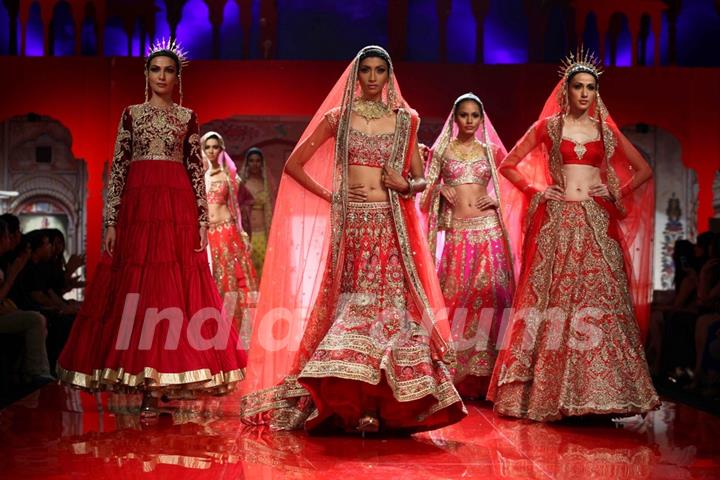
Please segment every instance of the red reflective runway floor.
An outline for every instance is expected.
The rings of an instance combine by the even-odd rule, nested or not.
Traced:
[[[662,409],[647,416],[624,420],[620,429],[609,422],[576,422],[564,424],[541,424],[498,418],[485,403],[468,403],[469,416],[459,424],[444,429],[411,437],[362,439],[354,436],[311,437],[301,432],[273,432],[244,428],[237,417],[217,414],[233,402],[214,400],[181,404],[173,417],[165,417],[153,426],[141,425],[136,415],[120,414],[139,401],[135,396],[96,397],[51,384],[0,412],[0,478],[134,478],[143,479],[166,478],[329,479],[512,478],[565,479],[580,480],[596,478],[629,479],[653,478],[670,480],[720,478],[720,419],[688,407],[665,402]]]

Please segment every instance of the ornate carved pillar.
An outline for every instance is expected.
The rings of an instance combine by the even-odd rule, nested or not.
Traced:
[[[260,13],[260,36],[261,40],[260,45],[261,52],[264,59],[272,59],[276,58],[277,52],[277,23],[278,19],[277,4],[277,0],[261,0]]]
[[[587,22],[587,17],[589,13],[585,8],[576,7],[575,12],[575,36],[576,40],[575,45],[580,45],[584,36],[585,29]],[[571,49],[574,53],[575,47],[574,49],[571,45]]]
[[[637,65],[645,66],[648,64],[647,59],[647,49],[649,37],[651,30],[651,23],[652,21],[650,16],[645,16],[640,17],[639,45],[638,46],[639,51],[638,54],[638,60]]]
[[[668,63],[671,65],[677,65],[677,20],[682,7],[682,0],[664,0],[668,7],[667,11],[668,19]]]
[[[124,30],[127,36],[127,56],[132,56],[132,38],[135,24],[136,20],[135,12],[131,10],[124,10],[121,16],[122,24]]]
[[[452,7],[452,0],[436,0],[436,8],[439,25],[439,51],[440,61],[444,63],[447,62],[448,55],[447,48],[447,43],[448,21]]]
[[[608,35],[610,28],[610,15],[602,15],[598,12],[596,15],[599,38],[598,55],[601,60],[605,58],[605,46],[607,42]],[[617,46],[617,34],[612,42],[611,40],[611,45]],[[615,59],[613,56],[612,60],[615,65]]]
[[[654,38],[654,58],[653,62],[655,66],[660,66],[661,62],[661,43],[662,21],[662,13],[660,12],[652,15],[651,18],[651,27],[653,32]]]
[[[8,38],[9,42],[9,55],[18,55],[18,47],[17,36],[18,32],[17,27],[20,5],[20,0],[2,0],[5,7],[8,12],[9,20]]]
[[[639,15],[628,15],[628,26],[630,31],[631,37],[631,66],[636,66],[639,64],[638,59],[639,41],[640,37],[640,33],[642,26],[642,17]],[[644,54],[643,56],[643,62],[644,60]],[[644,53],[644,47],[643,50]]]
[[[154,11],[150,13],[145,13],[141,15],[141,20],[139,26],[139,32],[140,56],[144,56],[146,47],[152,44],[155,33],[155,13]]]
[[[221,26],[222,28],[224,10],[227,0],[205,0],[205,2],[208,6],[209,14],[209,19],[212,26],[212,54],[213,58],[220,58],[221,48]]]
[[[566,5],[565,10],[565,22],[566,30],[565,35],[568,48],[568,51],[574,48],[574,46],[579,44],[578,40],[580,33],[576,29],[577,24],[576,19],[576,10]],[[562,55],[566,55],[567,52],[563,52]]]
[[[20,3],[19,14],[18,14],[20,22],[21,34],[21,41],[20,56],[26,56],[27,38],[27,27],[29,19],[30,9],[32,4],[31,0],[21,0]]]
[[[409,0],[392,0],[388,2],[388,45],[391,56],[397,60],[405,60],[407,51],[408,22],[408,16]]]
[[[608,65],[617,65],[617,50],[619,35],[621,29],[620,14],[611,16],[605,36],[605,40],[601,39],[602,44],[609,46],[609,60]]]
[[[539,2],[536,0],[524,0],[524,9],[529,20],[528,37],[528,59],[530,63],[538,63],[542,62],[544,55],[544,47],[545,33],[547,28],[548,2]]]
[[[236,0],[240,10],[240,21],[243,37],[243,43],[242,48],[243,54],[243,58],[249,59],[251,55],[250,45],[251,41],[252,15],[252,0]]]
[[[52,29],[51,30],[53,17],[54,3],[43,2],[39,4],[40,6],[40,15],[43,26],[44,34],[44,56],[53,55],[52,46],[52,35],[51,37]]]
[[[476,24],[476,64],[484,64],[484,21],[489,11],[490,5],[490,0],[471,0],[471,5]]]
[[[94,10],[95,23],[96,27],[97,51],[97,56],[104,56],[104,35],[107,16],[107,9],[105,1],[100,0],[92,2],[92,7]]]
[[[165,0],[166,10],[168,23],[170,28],[170,35],[172,39],[175,39],[177,34],[177,27],[181,19],[182,15],[182,11],[185,4],[187,0]]]
[[[74,55],[81,55],[82,49],[82,25],[85,14],[85,2],[82,0],[70,0],[69,3],[70,3],[74,25],[75,40]]]

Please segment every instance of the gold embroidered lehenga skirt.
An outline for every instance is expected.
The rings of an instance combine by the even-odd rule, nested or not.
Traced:
[[[234,297],[234,309],[233,316],[236,327],[241,334],[247,331],[250,326],[247,313],[249,308],[254,304],[257,291],[257,283],[254,269],[246,243],[234,221],[229,220],[218,224],[211,225],[208,231],[208,239],[211,255],[212,272],[221,297],[226,302]]]
[[[438,268],[438,274],[452,327],[453,341],[457,356],[457,366],[454,381],[459,392],[463,397],[476,398],[485,396],[497,353],[496,342],[505,310],[511,306],[513,293],[512,273],[503,232],[497,215],[492,215],[461,219],[453,219],[451,228],[446,230],[442,256]]]
[[[629,414],[645,412],[657,406],[659,401],[651,381],[632,304],[618,232],[611,206],[602,201],[589,200],[581,202],[547,202],[539,206],[530,223],[524,247],[524,265],[513,306],[512,322],[496,363],[488,395],[499,414],[542,421],[558,420],[562,417],[591,414]]]
[[[465,414],[463,405],[453,385],[449,370],[442,364],[433,360],[427,334],[417,320],[419,316],[409,297],[402,258],[389,203],[350,203],[344,233],[345,255],[340,294],[332,325],[299,375],[298,381],[310,392],[316,409],[305,424],[307,429],[323,427],[353,431],[362,416],[368,414],[378,415],[382,429],[409,432],[438,428],[456,421]]]

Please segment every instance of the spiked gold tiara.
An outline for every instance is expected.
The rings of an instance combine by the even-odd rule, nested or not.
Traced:
[[[603,72],[601,63],[594,53],[586,49],[581,45],[577,49],[575,54],[571,53],[561,61],[561,65],[559,71],[559,75],[566,80],[573,74],[582,72],[591,74],[598,79]]]
[[[184,50],[180,43],[174,39],[169,38],[167,39],[163,38],[156,41],[153,45],[148,48],[146,57],[149,58],[150,56],[158,53],[164,51],[170,52],[177,56],[180,64],[180,68],[185,68],[189,63],[188,52]]]

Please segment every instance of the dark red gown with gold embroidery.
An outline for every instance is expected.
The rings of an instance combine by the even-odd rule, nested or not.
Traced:
[[[57,372],[63,383],[90,390],[158,390],[182,394],[197,392],[224,393],[242,378],[247,355],[238,348],[238,336],[231,320],[221,315],[222,303],[209,268],[206,251],[195,251],[199,246],[199,225],[207,225],[207,206],[196,115],[191,110],[175,105],[163,109],[146,103],[125,108],[120,121],[104,215],[106,226],[115,226],[117,237],[114,255],[104,253],[96,272],[86,291],[86,300],[76,320],[70,337],[58,361]]]

